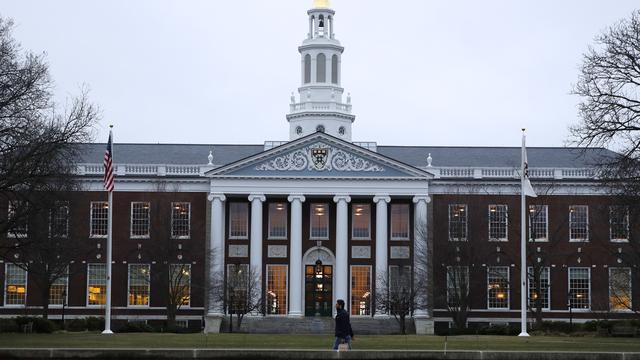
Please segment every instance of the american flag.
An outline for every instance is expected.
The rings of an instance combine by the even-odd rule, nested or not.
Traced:
[[[112,150],[112,133],[110,130],[109,138],[104,158],[104,167],[105,171],[104,176],[104,187],[106,191],[111,192],[114,190],[114,180]]]

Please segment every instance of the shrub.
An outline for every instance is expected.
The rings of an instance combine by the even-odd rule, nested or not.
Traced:
[[[70,321],[66,322],[65,327],[67,331],[74,332],[81,332],[87,330],[87,323],[85,319],[84,319],[77,318]]]
[[[28,325],[29,323],[33,323],[33,332],[40,333],[51,333],[58,329],[57,328],[56,324],[50,320],[39,317],[32,317],[22,316],[15,319],[16,322],[19,326],[21,330],[24,325]]]
[[[120,328],[118,328],[116,332],[125,333],[151,332],[155,331],[152,327],[147,324],[143,322],[128,322],[123,324]]]
[[[86,321],[87,330],[90,331],[100,331],[104,330],[105,325],[105,321],[104,318],[100,317],[88,317],[84,320]]]
[[[19,325],[16,321],[15,319],[0,319],[0,333],[21,332],[21,329]]]

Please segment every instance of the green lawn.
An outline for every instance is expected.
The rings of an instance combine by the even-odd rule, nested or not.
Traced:
[[[29,348],[36,347],[59,348],[231,348],[254,349],[329,349],[332,345],[333,339],[329,336],[295,335],[219,334],[214,335],[194,334],[117,334],[110,337],[94,333],[58,333],[56,334],[1,334],[0,339],[0,348]],[[371,349],[390,350],[394,349],[429,350],[443,350],[446,344],[448,350],[503,350],[558,351],[593,351],[640,352],[640,340],[636,338],[553,337],[541,336],[526,338],[499,336],[462,336],[448,337],[422,336],[359,336],[354,343],[354,349]]]

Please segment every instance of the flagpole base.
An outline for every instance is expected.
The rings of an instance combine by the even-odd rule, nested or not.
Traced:
[[[112,335],[114,334],[113,331],[109,330],[111,329],[106,329],[100,334],[105,335]]]
[[[526,332],[522,332],[517,336],[522,337],[529,337],[530,335]]]

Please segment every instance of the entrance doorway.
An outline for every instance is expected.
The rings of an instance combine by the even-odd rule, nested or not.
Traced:
[[[315,265],[305,265],[305,316],[309,317],[318,316],[331,317],[333,310],[332,288],[333,282],[333,266],[329,265],[323,265],[322,261],[318,260]]]

